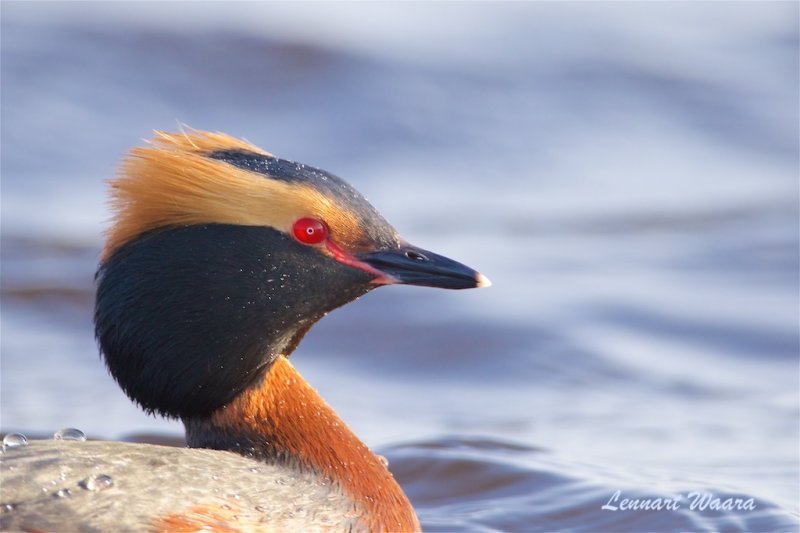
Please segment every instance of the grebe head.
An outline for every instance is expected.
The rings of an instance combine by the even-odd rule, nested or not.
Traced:
[[[330,311],[353,300],[377,286],[396,283],[458,289],[488,286],[488,279],[464,265],[406,243],[366,199],[342,179],[319,169],[280,159],[249,144],[219,133],[195,132],[188,134],[159,134],[150,146],[133,150],[112,182],[112,199],[115,216],[97,274],[95,317],[96,336],[109,371],[128,395],[149,412],[186,419],[207,417],[264,377],[276,357],[289,355],[312,325]]]

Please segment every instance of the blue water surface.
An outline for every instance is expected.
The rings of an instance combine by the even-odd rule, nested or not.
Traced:
[[[93,276],[108,219],[106,183],[125,151],[159,130],[177,130],[181,124],[240,136],[280,156],[328,169],[360,189],[409,241],[475,266],[495,282],[488,290],[456,292],[404,287],[382,288],[324,319],[303,342],[292,361],[366,443],[386,455],[429,531],[798,531],[800,473],[799,212],[798,6],[797,2],[312,4],[266,3],[70,3],[2,2],[2,285],[0,428],[44,435],[66,426],[79,427],[93,437],[117,439],[143,433],[181,436],[181,424],[146,416],[131,403],[108,375],[97,353],[92,328]],[[680,510],[603,510],[615,492],[632,499],[674,498],[683,502]],[[754,501],[755,509],[722,510],[690,508],[691,492]]]

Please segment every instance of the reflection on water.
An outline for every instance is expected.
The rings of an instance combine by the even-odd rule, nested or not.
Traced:
[[[251,5],[253,12],[222,17],[215,3],[190,14],[168,4],[136,8],[3,4],[2,51],[2,430],[47,434],[72,425],[95,437],[118,438],[141,432],[179,437],[180,424],[146,416],[130,403],[107,375],[92,338],[92,281],[106,218],[104,184],[122,153],[156,128],[175,129],[177,119],[199,128],[228,131],[280,155],[331,170],[354,183],[410,241],[476,266],[495,282],[490,290],[455,293],[403,287],[383,288],[324,319],[302,344],[293,362],[364,440],[384,454],[418,510],[426,530],[518,531],[581,530],[792,530],[798,528],[798,165],[797,6],[793,4],[689,4],[445,5],[356,9],[342,4],[302,19],[286,5]],[[680,510],[623,512],[600,509],[617,490],[630,499],[683,497]],[[693,491],[755,500],[756,510],[690,510],[688,496]]]

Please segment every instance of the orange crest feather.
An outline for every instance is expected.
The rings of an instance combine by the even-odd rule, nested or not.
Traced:
[[[114,221],[108,232],[102,260],[107,260],[117,249],[145,232],[160,228],[214,223],[270,227],[288,233],[294,221],[304,216],[318,217],[327,223],[337,241],[345,246],[358,241],[362,234],[357,217],[336,205],[332,199],[310,185],[271,179],[265,175],[245,170],[207,156],[213,152],[223,150],[241,150],[272,157],[269,153],[246,142],[221,133],[194,131],[190,133],[174,134],[158,132],[148,147],[134,148],[122,162],[117,177],[111,181],[111,199]]]

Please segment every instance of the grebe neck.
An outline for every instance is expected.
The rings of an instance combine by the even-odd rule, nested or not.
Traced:
[[[411,504],[383,462],[362,443],[332,409],[304,379],[284,356],[278,356],[260,384],[251,387],[207,418],[184,419],[188,446],[234,451],[261,460],[297,469],[308,469],[335,484],[361,508],[363,519],[359,522],[370,530],[419,531],[420,526]]]

